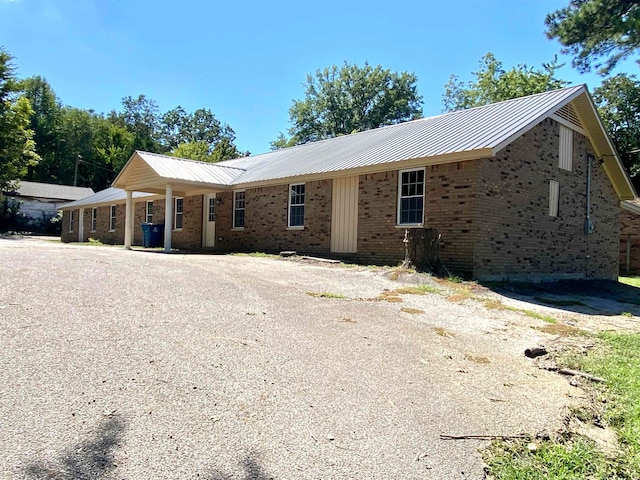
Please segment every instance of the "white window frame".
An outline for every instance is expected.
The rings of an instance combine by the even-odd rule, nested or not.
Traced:
[[[288,222],[287,224],[289,229],[304,229],[305,220],[305,216],[306,191],[306,183],[296,183],[294,184],[289,184],[288,213]],[[302,207],[302,225],[291,225],[291,219],[292,215],[291,214],[293,207]],[[293,203],[293,188],[300,186],[305,187],[302,195],[302,203]],[[297,193],[295,194],[298,196],[301,194]]]
[[[95,232],[97,227],[97,209],[96,207],[92,207],[91,214],[91,232]]]
[[[574,134],[572,129],[560,124],[559,127],[559,168],[563,170],[571,172],[573,164],[573,144]]]
[[[424,167],[420,168],[416,168],[399,170],[398,175],[397,209],[397,217],[396,221],[398,226],[420,226],[424,225],[425,201],[426,171]],[[402,214],[402,200],[406,198],[422,198],[422,213],[420,222],[401,222]],[[412,195],[402,196],[402,186],[403,184],[402,179],[404,173],[409,173],[411,172],[423,172],[422,191],[419,195]]]
[[[69,232],[72,233],[74,232],[74,210],[70,210],[70,217],[69,228]]]
[[[174,214],[173,225],[174,227],[173,230],[181,231],[183,227],[184,217],[184,197],[174,197]],[[179,200],[182,208],[178,209]],[[180,225],[178,228],[178,217],[180,220]]]
[[[110,208],[110,215],[109,232],[114,232],[116,228],[116,217],[117,209],[116,205],[111,205]]]
[[[217,200],[215,196],[209,196],[208,199],[207,211],[206,213],[208,222],[215,222],[216,220],[216,202]]]
[[[233,207],[232,224],[232,230],[243,230],[245,226],[246,222],[246,190],[237,190],[233,192],[233,202],[232,209]],[[237,211],[243,211],[242,220],[242,225],[237,225],[237,221],[236,215]],[[242,203],[242,207],[238,207],[237,205],[240,200]],[[238,199],[238,194],[242,194],[242,199]]]
[[[552,180],[551,179],[549,189],[549,217],[558,217],[559,211],[559,204],[560,196],[559,198],[560,189],[560,185],[558,181]]]
[[[146,201],[145,206],[145,223],[152,223],[153,221],[153,201]]]

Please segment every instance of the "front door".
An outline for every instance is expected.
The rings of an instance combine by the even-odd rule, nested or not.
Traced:
[[[215,247],[215,235],[216,205],[216,194],[211,194],[205,195],[206,200],[205,205],[205,247]]]

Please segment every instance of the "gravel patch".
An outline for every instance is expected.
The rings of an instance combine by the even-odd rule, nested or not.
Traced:
[[[451,300],[450,287],[424,278],[443,291],[424,295],[400,294],[394,303],[378,297],[415,281],[414,277],[389,278],[389,269],[351,268],[276,259],[212,255],[165,254],[110,247],[67,245],[42,239],[0,239],[0,424],[0,477],[10,479],[132,479],[136,478],[273,479],[389,479],[483,479],[480,452],[487,442],[442,440],[439,435],[506,435],[557,430],[576,391],[561,376],[537,369],[521,353],[528,347],[549,341],[552,337],[535,329],[545,323],[506,309],[489,309],[480,302]],[[315,297],[308,292],[340,294],[346,298]]]

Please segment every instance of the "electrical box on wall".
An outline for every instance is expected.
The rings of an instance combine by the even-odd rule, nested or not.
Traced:
[[[590,219],[586,219],[584,223],[584,233],[587,234],[592,234],[594,231],[594,226],[591,220]]]

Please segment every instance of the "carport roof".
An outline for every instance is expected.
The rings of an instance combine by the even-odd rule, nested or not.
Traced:
[[[60,210],[72,209],[87,206],[95,207],[102,205],[110,205],[116,203],[122,203],[126,201],[126,194],[125,190],[119,188],[111,187],[76,201],[65,204],[60,207]],[[136,199],[153,196],[153,194],[142,192],[133,192],[133,198]]]
[[[604,129],[585,85],[571,87],[384,127],[248,157],[234,159],[213,164],[193,161],[139,151],[135,153],[113,183],[115,187],[161,193],[167,183],[193,190],[205,188],[224,190],[285,182],[289,180],[300,181],[310,178],[353,175],[406,167],[421,164],[454,162],[495,156],[499,151],[546,118],[552,116],[562,123],[568,111],[575,125],[589,137],[620,198],[631,199],[635,197],[635,192]]]

